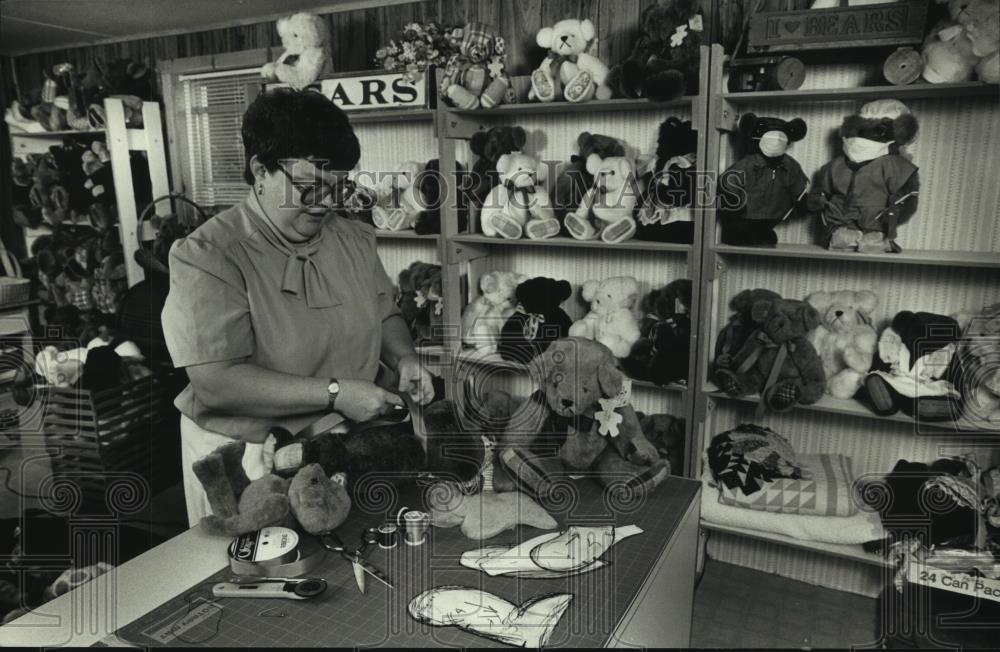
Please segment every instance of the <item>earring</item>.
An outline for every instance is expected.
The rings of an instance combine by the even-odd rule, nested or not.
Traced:
[[[263,195],[264,193],[264,188],[263,184],[258,184],[256,187],[256,191],[258,195]]]

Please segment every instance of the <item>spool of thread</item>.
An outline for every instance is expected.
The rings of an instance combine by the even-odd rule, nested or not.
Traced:
[[[295,577],[311,572],[325,559],[326,551],[314,537],[300,538],[297,532],[287,528],[274,526],[248,533],[235,538],[228,549],[231,571],[239,575]]]
[[[430,516],[428,513],[416,510],[408,510],[402,516],[404,523],[404,540],[407,545],[418,546],[425,543],[430,524]]]
[[[383,549],[389,549],[393,548],[397,545],[398,529],[397,525],[390,522],[379,526],[377,530],[378,539],[377,539],[379,547]]]

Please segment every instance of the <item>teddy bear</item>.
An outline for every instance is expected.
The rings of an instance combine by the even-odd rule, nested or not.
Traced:
[[[590,304],[590,311],[581,319],[573,323],[569,330],[569,336],[595,340],[605,345],[618,358],[628,357],[634,343],[640,338],[639,327],[633,309],[639,297],[639,283],[633,276],[610,277],[602,281],[587,280],[581,288],[581,298]]]
[[[873,314],[878,304],[878,297],[869,290],[856,291],[841,290],[832,292],[823,291],[811,293],[805,300],[819,312],[821,324],[808,336],[810,341],[822,359],[827,382],[826,392],[836,398],[845,399],[853,397],[862,386],[864,378],[870,370],[877,347],[878,336],[873,325]]]
[[[431,335],[431,323],[434,318],[433,311],[440,304],[438,318],[444,306],[428,295],[436,285],[438,289],[438,297],[440,297],[440,287],[441,269],[440,265],[415,261],[407,268],[399,272],[397,286],[399,291],[396,302],[415,342],[429,339]]]
[[[957,321],[962,334],[957,346],[956,357],[958,368],[954,382],[956,388],[962,396],[963,415],[971,422],[985,423],[985,427],[993,430],[1000,428],[1000,355],[1000,304],[993,304],[976,311],[959,313],[953,316]]]
[[[515,291],[518,285],[528,279],[526,276],[512,272],[492,271],[481,276],[479,282],[481,294],[468,304],[462,314],[462,336],[463,344],[473,347],[479,352],[487,354],[496,352],[501,330],[505,322],[514,312]]]
[[[753,307],[758,300],[778,300],[782,297],[773,291],[761,288],[742,290],[730,300],[729,307],[732,312],[727,324],[722,328],[716,341],[714,353],[714,360],[730,358],[738,352],[749,338],[758,329],[752,314]],[[713,360],[713,374],[715,364]]]
[[[974,77],[986,83],[1000,83],[1000,3],[996,0],[947,0],[949,19],[942,20],[933,27],[922,45],[923,78],[930,83],[952,83],[968,81]],[[940,5],[946,0],[938,0]]]
[[[560,228],[559,222],[554,217],[550,198],[538,178],[540,166],[538,159],[520,152],[501,155],[497,162],[498,182],[487,197],[480,211],[480,224],[482,233],[487,236],[509,239],[519,239],[526,234],[529,239],[545,239],[558,235]]]
[[[346,519],[351,507],[351,500],[344,485],[345,479],[341,474],[332,479],[327,477],[319,464],[309,464],[303,467],[290,479],[269,473],[251,482],[244,471],[242,463],[246,442],[236,441],[224,445],[194,463],[193,470],[205,491],[213,513],[202,518],[202,528],[210,534],[234,537],[269,526],[295,527],[296,523],[307,533],[318,534],[335,529]]]
[[[545,503],[559,494],[559,479],[569,472],[591,472],[603,486],[626,487],[637,492],[650,491],[669,474],[668,464],[660,458],[656,448],[645,436],[630,400],[630,384],[618,366],[614,354],[603,344],[586,338],[568,337],[556,341],[530,364],[531,376],[540,386],[510,421],[500,444],[500,458],[507,470],[519,484]]]
[[[618,139],[600,134],[595,134],[585,131],[577,137],[577,154],[572,155],[569,162],[565,163],[558,172],[554,192],[555,214],[558,219],[563,219],[568,212],[577,209],[587,192],[594,184],[594,177],[587,169],[587,159],[592,154],[597,154],[603,159],[611,157],[624,157],[626,153],[624,144]]]
[[[113,225],[117,220],[115,205],[116,199],[114,181],[110,164],[110,155],[106,145],[101,141],[95,140],[87,150],[81,155],[81,167],[86,176],[83,188],[89,193],[87,211],[95,227],[103,230]]]
[[[690,317],[693,283],[687,279],[677,279],[663,287],[651,291],[642,299],[641,310],[644,315],[639,324],[640,336],[626,359],[621,360],[624,369],[631,378],[651,381],[661,385],[687,382],[690,353],[691,322]]]
[[[304,11],[277,20],[277,30],[282,42],[283,54],[274,62],[264,64],[261,69],[262,77],[267,80],[286,82],[293,88],[301,90],[313,83],[322,76],[334,73],[329,31],[324,19]]]
[[[739,132],[748,153],[724,171],[719,180],[718,212],[721,228],[721,241],[726,244],[740,246],[775,246],[779,240],[774,228],[788,217],[802,213],[805,207],[804,195],[809,182],[799,163],[786,152],[789,145],[804,138],[807,128],[805,123],[800,117],[787,121],[780,118],[757,116],[751,112],[740,117]]]
[[[425,273],[418,276],[414,300],[418,311],[414,326],[415,333],[414,344],[418,346],[437,345],[441,344],[443,340],[443,302],[442,269],[440,265],[434,265],[425,269]]]
[[[896,242],[897,228],[916,212],[919,183],[918,168],[901,153],[901,148],[913,140],[918,128],[917,120],[903,103],[894,99],[872,101],[864,105],[858,113],[845,118],[839,130],[844,152],[824,165],[817,174],[817,182],[809,192],[808,210],[820,213],[823,222],[825,245],[832,250],[855,250],[865,253],[899,253],[902,249]]]
[[[457,202],[458,232],[468,231],[469,204],[467,193],[461,192],[450,196],[447,189],[459,186],[467,178],[466,169],[461,163],[456,162],[455,179],[445,180],[440,172],[440,159],[431,159],[425,165],[422,173],[417,176],[419,191],[426,201],[423,211],[417,215],[413,227],[416,234],[439,234],[441,230],[441,210],[444,203],[454,197]]]
[[[544,102],[551,102],[563,98],[570,102],[583,102],[591,99],[606,100],[612,98],[612,90],[607,84],[608,68],[600,59],[589,53],[595,43],[596,31],[591,20],[563,19],[552,26],[542,28],[536,35],[536,44],[550,51],[541,64],[531,75],[531,88],[528,99]]]
[[[668,466],[668,473],[680,476],[683,471],[685,462],[684,458],[685,454],[686,429],[685,420],[666,413],[648,415],[641,412],[636,412],[643,434],[654,445],[660,457]]]
[[[499,173],[496,167],[501,155],[522,151],[526,145],[527,135],[523,128],[515,126],[499,126],[474,133],[469,142],[470,150],[477,158],[473,166],[471,178],[467,184],[460,184],[460,188],[467,191],[468,195],[476,206],[481,206],[490,192],[499,182]]]
[[[723,391],[731,396],[760,395],[762,407],[778,412],[790,410],[798,403],[806,405],[814,403],[820,399],[825,391],[826,381],[821,358],[808,339],[809,332],[820,325],[819,312],[805,301],[782,299],[757,299],[751,309],[751,317],[757,328],[735,354],[724,354],[715,360],[714,382]]]
[[[635,41],[628,57],[620,64],[612,68],[609,74],[609,83],[616,95],[631,98],[644,97],[654,101],[668,101],[684,95],[698,94],[700,57],[703,27],[700,0],[662,0],[647,7],[640,18],[641,33]]]
[[[472,22],[466,24],[462,30],[459,51],[453,55],[445,66],[439,81],[439,95],[445,102],[460,109],[471,110],[482,108],[488,109],[503,103],[512,85],[505,68],[506,60],[504,39],[498,35],[493,26],[483,23]]]
[[[412,229],[427,205],[427,201],[420,188],[419,179],[423,167],[417,162],[411,161],[404,163],[393,172],[383,173],[378,183],[377,200],[372,209],[372,222],[377,229],[393,231]]]
[[[520,283],[515,290],[516,309],[502,327],[497,351],[504,360],[526,363],[547,349],[553,341],[568,335],[573,319],[559,306],[572,295],[572,287],[568,281],[544,277],[535,277]]]
[[[961,411],[961,396],[951,379],[949,369],[956,350],[960,334],[959,323],[950,316],[924,312],[902,311],[895,315],[879,337],[876,357],[870,372],[863,381],[864,392],[859,397],[878,416],[887,416],[900,412],[924,421],[942,421],[956,419]]]
[[[630,158],[618,156],[603,158],[598,154],[594,153],[587,157],[587,170],[594,178],[594,183],[583,198],[575,211],[566,215],[564,221],[566,228],[574,238],[582,240],[600,239],[608,244],[621,243],[632,237],[636,230],[635,212],[638,194],[634,163]]]

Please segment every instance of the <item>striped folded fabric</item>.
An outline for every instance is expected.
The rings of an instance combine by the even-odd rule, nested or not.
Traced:
[[[851,467],[851,458],[841,455],[798,455],[797,462],[801,464],[802,478],[778,478],[762,483],[762,489],[747,495],[739,488],[730,488],[721,483],[719,500],[721,504],[777,513],[824,516],[850,516],[859,511],[852,497],[854,477]]]

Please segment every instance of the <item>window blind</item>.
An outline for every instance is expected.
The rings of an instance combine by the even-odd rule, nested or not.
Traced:
[[[187,163],[191,199],[204,206],[227,206],[237,203],[246,195],[248,188],[243,178],[244,152],[240,131],[242,119],[247,103],[247,86],[260,81],[259,68],[181,76],[178,81],[183,99],[185,124],[187,137]]]

